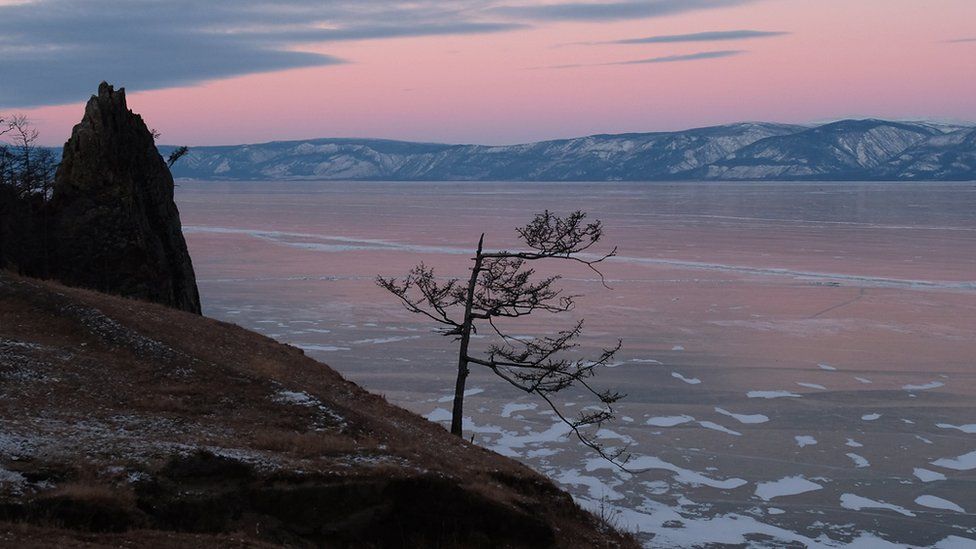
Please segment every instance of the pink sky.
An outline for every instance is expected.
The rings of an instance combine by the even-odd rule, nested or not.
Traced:
[[[163,134],[161,142],[187,145],[226,144],[321,137],[374,137],[443,142],[501,144],[592,134],[668,130],[748,120],[810,122],[849,117],[976,121],[976,42],[948,42],[976,36],[976,0],[764,0],[740,6],[619,22],[532,22],[532,28],[498,33],[307,44],[299,49],[324,53],[347,60],[348,64],[280,71],[211,81],[198,85],[149,91],[128,88],[130,106]],[[570,45],[566,43],[738,29],[785,32],[790,35],[733,41],[610,45]],[[76,104],[3,111],[28,113],[49,145],[63,142],[82,113],[82,96]],[[601,64],[718,50],[747,50],[739,56],[668,63],[594,66]],[[537,68],[569,64],[590,65],[563,69]],[[103,76],[92,75],[92,92]]]

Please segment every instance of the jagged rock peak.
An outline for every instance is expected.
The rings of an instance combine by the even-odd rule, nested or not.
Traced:
[[[87,103],[82,121],[73,128],[71,137],[64,146],[62,162],[58,169],[51,203],[57,241],[53,252],[58,262],[53,276],[67,283],[161,303],[184,310],[200,313],[200,303],[192,265],[182,233],[179,213],[173,199],[174,182],[168,167],[155,146],[153,135],[140,116],[128,109],[124,88],[117,89],[103,81]]]

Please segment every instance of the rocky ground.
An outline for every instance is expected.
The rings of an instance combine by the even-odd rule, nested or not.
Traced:
[[[303,352],[235,326],[158,306],[0,273],[0,544],[22,546],[261,546],[268,544],[343,546],[634,546],[634,542],[576,506],[569,496],[527,467],[448,435],[442,428],[359,388]]]

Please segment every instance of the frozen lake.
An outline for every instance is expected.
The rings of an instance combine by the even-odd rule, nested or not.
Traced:
[[[617,361],[599,375],[597,384],[628,393],[615,423],[600,433],[607,445],[629,444],[637,474],[629,475],[602,463],[570,437],[541,402],[518,394],[503,382],[475,370],[468,383],[466,436],[491,449],[520,459],[568,488],[585,507],[609,509],[621,527],[637,532],[649,545],[682,547],[709,543],[780,547],[790,542],[816,547],[976,546],[976,184],[794,183],[565,183],[181,182],[176,194],[206,313],[300,347],[368,389],[433,420],[448,420],[457,348],[372,283],[376,275],[400,276],[421,259],[443,275],[466,276],[467,261],[482,231],[490,248],[515,247],[514,229],[545,208],[564,214],[579,208],[606,223],[606,244],[619,246],[619,257],[605,265],[609,291],[584,268],[559,264],[567,290],[584,295],[573,315],[541,316],[518,328],[528,334],[568,326],[578,315],[586,318],[585,346],[594,350],[624,339]],[[579,395],[566,394],[568,410],[588,405]]]

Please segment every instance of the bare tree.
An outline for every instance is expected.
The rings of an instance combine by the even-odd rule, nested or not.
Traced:
[[[14,187],[20,197],[39,195],[43,198],[48,198],[52,190],[57,163],[52,150],[38,146],[39,133],[24,115],[16,115],[6,119],[0,119],[0,136],[6,139],[8,143],[0,144],[0,183]]]
[[[577,349],[584,322],[580,320],[571,327],[547,336],[529,338],[513,337],[502,325],[503,321],[524,317],[536,312],[561,313],[574,310],[576,296],[567,294],[555,285],[561,276],[536,277],[532,263],[544,260],[562,260],[580,263],[593,271],[607,288],[598,264],[615,255],[616,248],[600,256],[588,252],[604,235],[601,221],[586,222],[586,213],[578,211],[562,218],[546,210],[516,232],[528,251],[485,251],[483,233],[476,249],[470,276],[465,285],[459,278],[442,279],[435,276],[434,270],[421,263],[402,279],[377,277],[377,284],[397,296],[408,311],[423,315],[441,325],[438,331],[459,341],[458,365],[450,432],[461,437],[464,393],[470,364],[484,367],[519,390],[541,397],[582,443],[617,465],[626,448],[607,449],[588,431],[614,418],[613,404],[625,396],[615,391],[599,390],[590,383],[596,369],[607,364],[621,347],[620,340],[591,360],[569,357],[567,352]],[[574,417],[563,412],[554,400],[553,394],[576,385],[602,403],[598,410],[586,409]],[[487,327],[495,341],[476,357],[471,349],[471,336],[477,333],[479,325]]]

